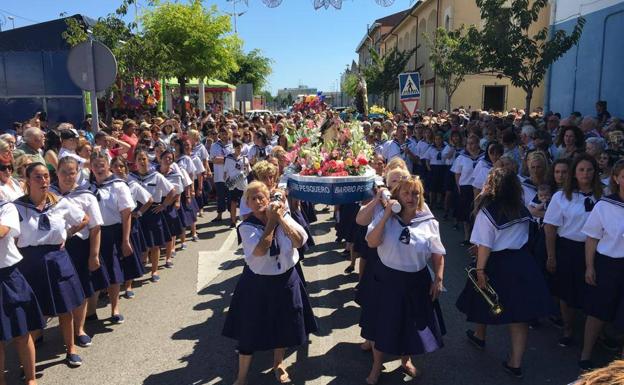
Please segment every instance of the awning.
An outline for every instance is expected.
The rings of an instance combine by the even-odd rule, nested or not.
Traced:
[[[205,87],[205,91],[212,92],[230,92],[236,90],[236,86],[230,84],[216,79],[209,79],[204,82]],[[164,80],[167,87],[174,87],[179,86],[177,78],[172,78]],[[189,87],[199,87],[199,78],[192,78],[188,80],[186,86]]]

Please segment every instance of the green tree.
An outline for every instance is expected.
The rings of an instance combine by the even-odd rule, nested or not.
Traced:
[[[285,99],[285,101],[287,104],[287,106],[292,106],[294,99],[291,93],[288,93]]]
[[[238,66],[238,70],[230,72],[226,81],[234,85],[251,83],[255,92],[261,91],[266,84],[268,76],[272,73],[272,61],[270,58],[264,57],[259,49],[255,49],[246,54],[241,51],[236,52],[236,62]]]
[[[238,70],[235,55],[240,49],[240,41],[236,35],[230,34],[231,29],[230,18],[226,15],[219,14],[215,5],[205,9],[201,0],[192,0],[187,3],[174,3],[168,2],[160,4],[146,12],[142,17],[145,39],[158,46],[161,54],[158,58],[160,67],[158,71],[167,76],[176,77],[180,86],[180,93],[182,97],[186,94],[186,85],[189,78],[197,77],[226,78],[229,73]],[[184,118],[186,114],[183,98],[181,98],[180,109],[180,115]]]
[[[372,64],[363,68],[363,74],[366,81],[368,92],[379,95],[384,99],[384,105],[387,105],[388,97],[394,93],[399,87],[399,82],[398,77],[404,70],[411,57],[418,47],[405,51],[399,51],[395,48],[382,57],[374,50],[370,48],[370,53],[372,60]]]
[[[355,97],[357,93],[358,85],[359,80],[357,75],[354,73],[349,73],[345,78],[343,86],[344,91],[349,97],[353,98]]]
[[[446,94],[446,107],[450,112],[452,96],[465,79],[465,76],[479,71],[479,64],[478,55],[479,45],[475,35],[476,29],[470,29],[466,34],[462,26],[460,29],[453,31],[448,31],[442,28],[438,28],[435,33],[433,40],[424,34],[428,46],[430,50],[430,55],[429,59],[436,77]]]
[[[534,90],[542,81],[549,67],[579,41],[585,22],[584,18],[580,17],[570,33],[562,30],[550,31],[546,26],[531,35],[529,30],[533,30],[542,10],[547,6],[549,0],[511,0],[511,7],[506,0],[476,0],[476,4],[480,8],[481,18],[486,22],[480,34],[482,67],[498,72],[501,77],[508,77],[514,86],[521,88],[526,92],[526,102],[525,111],[529,114]]]

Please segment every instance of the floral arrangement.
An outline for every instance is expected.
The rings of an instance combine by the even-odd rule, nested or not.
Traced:
[[[364,175],[368,167],[368,160],[372,153],[372,148],[367,142],[362,128],[359,122],[345,123],[338,118],[334,118],[325,124],[319,124],[320,119],[315,120],[305,120],[295,132],[295,144],[288,156],[294,168],[291,172],[297,172],[301,175],[308,176],[325,176],[340,177]]]
[[[393,118],[393,116],[392,112],[387,111],[385,108],[377,105],[373,105],[373,106],[369,108],[369,114],[386,116],[389,120]]]

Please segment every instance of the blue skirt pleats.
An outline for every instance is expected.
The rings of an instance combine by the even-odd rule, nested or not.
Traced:
[[[142,257],[142,253],[148,249],[139,226],[139,221],[133,217],[130,238],[133,251],[132,254],[120,260],[121,269],[123,270],[124,281],[127,281],[139,278],[145,273]]]
[[[379,261],[374,267],[374,275],[372,288],[372,294],[376,298],[365,305],[373,318],[369,323],[374,327],[363,332],[363,337],[374,342],[377,350],[394,355],[413,355],[433,352],[443,346],[442,337],[446,332],[440,307],[438,301],[432,301],[430,294],[431,278],[427,267],[417,272],[406,272],[393,269],[386,266]]]
[[[556,243],[556,270],[554,276],[554,294],[569,306],[579,309],[583,309],[586,293],[587,285],[585,281],[585,246],[584,242],[573,241],[559,236]]]
[[[308,334],[317,332],[317,325],[311,308],[306,290],[295,268],[293,268],[282,274],[269,276],[255,274],[246,265],[234,291],[222,334],[227,337],[237,340],[240,351],[250,352],[302,345],[308,341]]]
[[[115,225],[103,226],[101,228],[101,239],[100,254],[109,276],[110,284],[120,284],[125,281],[121,265],[121,259],[124,259],[121,246],[122,242],[122,224],[113,224]]]
[[[163,211],[166,225],[169,233],[171,237],[175,237],[180,236],[184,231],[184,227],[180,215],[180,210],[175,208],[175,204],[172,204]]]
[[[147,247],[149,248],[158,246],[162,246],[166,243],[171,240],[171,235],[164,216],[164,211],[159,213],[153,213],[149,208],[139,219],[141,226],[141,230]]]
[[[17,264],[17,266],[30,285],[36,296],[43,314],[50,317],[70,312],[82,304],[85,297],[79,277],[67,251],[60,249],[60,245],[43,245],[39,246],[31,246],[19,249],[24,259]]]
[[[107,288],[110,284],[109,277],[101,256],[97,256],[100,260],[100,268],[92,272],[89,269],[90,241],[89,239],[84,240],[76,236],[74,236],[66,241],[65,248],[71,258],[81,283],[85,296],[90,297],[97,291]]]
[[[13,338],[24,335],[30,331],[41,329],[45,328],[45,322],[36,296],[31,287],[20,271],[14,266],[16,265],[0,269],[0,341],[7,342]]]
[[[446,169],[444,183],[444,190],[448,192],[457,193],[457,187],[455,177],[455,173],[451,171],[450,170],[450,166],[445,166],[447,167]]]
[[[196,193],[195,196],[195,201],[198,208],[202,208],[206,205],[205,194],[202,190],[202,194],[198,194],[199,180],[195,178],[194,183],[194,189]]]
[[[353,247],[355,252],[359,254],[361,258],[365,258],[366,259],[372,249],[369,248],[367,242],[365,238],[367,231],[367,226],[362,226],[356,223],[354,226],[354,245]]]
[[[546,266],[547,257],[546,244],[546,240],[544,228],[539,226],[537,223],[531,223],[531,227],[533,225],[532,234],[534,234],[534,239],[532,243],[532,248],[533,248],[531,252],[535,259],[537,264],[544,276],[546,280],[550,293],[553,294],[555,293],[554,282],[554,275],[547,271]]]
[[[596,252],[594,262],[594,266],[597,286],[587,285],[584,306],[585,313],[606,322],[611,322],[615,320],[619,309],[624,308],[624,258],[612,258]]]
[[[534,259],[525,248],[517,250],[504,250],[491,253],[486,266],[485,272],[492,287],[499,296],[499,302],[503,309],[502,315],[496,316],[492,314],[489,306],[481,295],[476,291],[472,282],[468,280],[456,303],[457,308],[466,315],[469,322],[488,324],[503,324],[528,322],[554,313],[553,305],[545,279]]]

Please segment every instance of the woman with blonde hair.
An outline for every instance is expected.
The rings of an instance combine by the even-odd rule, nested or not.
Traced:
[[[432,352],[442,347],[442,336],[445,332],[441,310],[437,300],[442,289],[445,249],[441,241],[438,223],[430,212],[424,211],[424,187],[418,178],[402,179],[392,191],[392,195],[383,212],[377,213],[368,228],[366,238],[369,247],[378,249],[379,261],[375,266],[374,294],[377,300],[371,302],[372,310],[375,315],[371,329],[361,331],[364,337],[373,342],[373,364],[369,375],[365,381],[369,384],[376,384],[381,374],[384,354],[401,355],[402,368],[409,376],[415,377],[418,373],[409,356]],[[395,214],[393,209],[396,203],[401,204],[401,211]],[[433,278],[427,267],[430,262],[433,266]]]
[[[259,181],[253,181],[248,186],[243,196],[251,212],[239,228],[244,253],[245,267],[234,291],[222,334],[238,341],[239,367],[236,385],[246,385],[253,352],[267,350],[274,350],[273,372],[279,384],[291,382],[283,361],[286,348],[301,345],[308,341],[308,334],[316,332],[317,327],[305,288],[297,271],[294,267],[299,259],[297,248],[302,246],[307,240],[307,236],[303,228],[288,215],[282,202],[273,200],[266,184]]]

